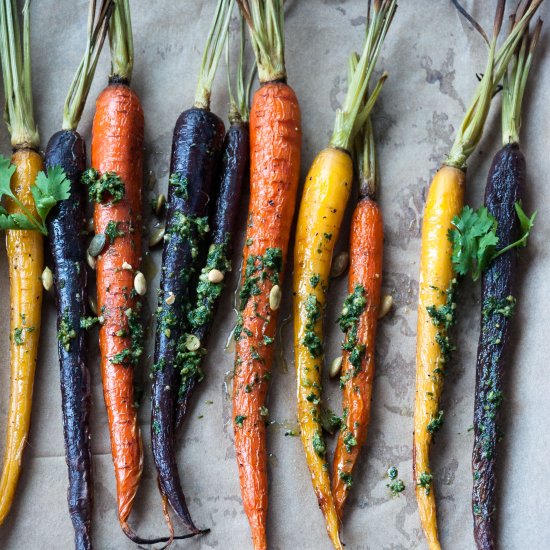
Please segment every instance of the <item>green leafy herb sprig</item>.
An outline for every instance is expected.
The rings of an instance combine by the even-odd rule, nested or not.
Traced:
[[[0,202],[4,196],[10,198],[23,212],[10,214],[4,207],[0,206],[0,229],[9,230],[17,229],[30,230],[35,230],[47,236],[46,219],[50,211],[59,201],[68,199],[70,192],[70,182],[61,166],[55,166],[46,171],[38,172],[34,185],[30,188],[34,200],[38,217],[32,214],[19,200],[11,190],[10,182],[16,168],[7,157],[0,155]]]
[[[499,241],[496,233],[497,227],[497,221],[488,211],[485,206],[475,210],[468,206],[464,207],[460,215],[455,217],[452,222],[454,228],[449,231],[448,237],[452,244],[452,261],[455,272],[460,275],[471,274],[473,280],[477,281],[481,275],[495,258],[514,248],[525,247],[534,224],[537,212],[533,213],[530,217],[525,214],[520,203],[516,202],[514,206],[520,223],[521,235],[518,240],[496,251]]]

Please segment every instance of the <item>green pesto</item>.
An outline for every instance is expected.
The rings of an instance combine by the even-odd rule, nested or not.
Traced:
[[[306,318],[305,333],[301,343],[308,348],[311,357],[316,358],[322,356],[323,352],[323,345],[321,339],[317,333],[317,325],[321,317],[322,309],[322,305],[314,294],[310,294],[305,303]]]
[[[319,274],[315,274],[310,277],[310,284],[312,288],[316,288],[320,281],[320,276]]]
[[[77,337],[77,332],[71,325],[69,316],[67,312],[65,312],[60,321],[58,329],[58,339],[65,350],[65,351],[69,351],[71,341]]]
[[[314,450],[319,457],[324,457],[326,453],[326,445],[322,434],[319,430],[315,432],[313,438],[312,443]]]
[[[109,237],[109,240],[111,244],[114,242],[117,237],[121,237],[126,236],[124,232],[119,230],[120,222],[116,222],[112,221],[109,221],[105,230],[105,235]]]
[[[181,240],[189,246],[193,259],[199,254],[199,245],[209,231],[208,217],[204,217],[188,216],[180,212],[178,212],[173,223],[167,228],[167,232],[170,236],[175,235],[179,236]],[[185,278],[188,278],[187,270],[185,270]]]
[[[95,325],[99,323],[99,319],[98,317],[90,316],[84,316],[86,317],[81,317],[80,322],[80,328],[84,330],[88,330],[94,326]]]
[[[228,256],[230,235],[228,233],[223,243],[212,244],[208,253],[205,266],[202,270],[197,287],[197,306],[189,312],[188,319],[192,328],[196,330],[207,325],[212,321],[214,313],[214,306],[224,290],[224,281],[216,283],[211,282],[208,277],[209,273],[215,268],[224,274],[230,269],[231,263]]]
[[[433,475],[428,472],[422,472],[420,475],[417,485],[425,489],[425,493],[427,497],[430,493],[432,480],[433,480]]]
[[[181,383],[179,392],[181,396],[195,383],[204,380],[204,373],[201,367],[202,357],[206,354],[206,350],[200,346],[197,350],[188,350],[186,346],[187,335],[185,333],[178,343],[176,355],[176,368],[180,371],[181,377]]]
[[[351,432],[347,432],[343,440],[347,453],[351,453],[352,452],[352,448],[357,445],[357,441],[353,434]]]
[[[282,270],[283,260],[282,248],[267,248],[263,255],[251,255],[247,258],[244,275],[244,280],[239,295],[239,311],[234,334],[235,341],[241,339],[243,333],[249,337],[253,334],[248,330],[243,328],[243,322],[242,313],[246,307],[251,297],[260,295],[262,291],[259,284],[269,280],[274,285],[280,284],[280,274]]]
[[[432,434],[435,434],[442,426],[444,422],[444,411],[440,410],[437,415],[436,417],[433,417],[427,426],[427,431]]]
[[[484,302],[482,312],[483,316],[487,318],[492,315],[500,315],[506,318],[510,318],[513,317],[516,311],[516,298],[511,295],[502,299],[496,299],[495,297],[491,296]]]
[[[188,179],[175,173],[172,173],[169,178],[169,187],[171,186],[177,196],[186,199],[188,198]]]
[[[388,478],[392,481],[396,479],[398,475],[398,471],[397,467],[393,466],[391,466],[388,470],[387,472]]]
[[[90,168],[83,173],[81,181],[88,189],[89,201],[97,203],[105,203],[107,197],[110,197],[109,204],[114,204],[120,201],[125,196],[125,188],[122,179],[114,172],[105,172],[101,177],[96,169]]]
[[[397,496],[402,492],[405,490],[405,486],[404,482],[400,479],[397,479],[387,484],[387,486],[390,490],[393,496]]]
[[[113,355],[109,361],[113,364],[131,365],[136,366],[143,352],[144,331],[142,326],[140,314],[141,304],[137,303],[135,308],[130,308],[126,310],[125,314],[127,318],[128,326],[126,333],[130,335],[130,346]]]
[[[340,379],[340,385],[342,389],[348,381],[359,374],[361,367],[361,363],[365,353],[366,349],[365,345],[358,342],[358,332],[359,320],[365,309],[367,302],[366,293],[363,285],[357,284],[354,289],[354,291],[347,296],[344,302],[342,312],[337,321],[341,329],[346,335],[345,341],[342,345],[342,349],[349,352],[348,360],[354,370],[348,370]]]
[[[240,427],[242,428],[244,424],[244,419],[245,421],[247,417],[243,415],[236,415],[234,421],[236,426]]]
[[[346,472],[340,471],[339,473],[339,477],[345,484],[347,490],[348,488],[348,490],[352,487],[353,483],[353,478],[351,473],[350,472]]]
[[[17,345],[22,345],[24,342],[23,338],[23,334],[24,328],[16,327],[14,330],[14,343]]]

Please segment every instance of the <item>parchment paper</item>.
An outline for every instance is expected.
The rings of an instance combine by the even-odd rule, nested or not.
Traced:
[[[481,39],[457,14],[449,0],[402,0],[377,67],[390,73],[374,114],[381,170],[381,199],[386,225],[384,291],[394,296],[395,308],[380,324],[371,426],[347,506],[343,536],[349,550],[400,550],[426,547],[418,520],[411,474],[412,422],[417,285],[421,219],[427,184],[449,149],[486,59]],[[550,169],[548,139],[550,64],[545,31],[529,83],[522,137],[530,174],[526,211],[539,210],[536,229],[522,258],[523,279],[515,323],[517,340],[508,379],[504,410],[506,435],[501,448],[499,529],[502,549],[546,549],[550,541],[546,506],[550,485],[547,460],[550,450],[546,418],[550,415],[547,336],[550,259],[546,239],[550,229],[548,173]],[[212,332],[210,351],[205,364],[207,377],[197,390],[191,413],[179,440],[178,462],[191,513],[198,525],[213,529],[204,538],[174,543],[174,548],[241,550],[251,548],[248,524],[242,509],[232,438],[231,409],[227,391],[233,355],[223,350],[235,318],[232,308],[241,245],[233,256],[235,269]],[[149,170],[157,179],[153,192],[166,191],[172,129],[178,114],[192,104],[202,49],[215,4],[214,0],[132,1],[136,65],[132,84],[142,100],[146,117],[144,207],[152,194],[147,185]],[[14,506],[0,532],[1,549],[71,549],[74,537],[66,505],[67,478],[63,441],[53,295],[45,298],[43,329],[33,408],[32,426]],[[286,36],[289,83],[296,89],[303,115],[303,174],[331,134],[335,112],[346,91],[346,63],[349,52],[360,47],[364,31],[367,0],[289,0]],[[441,538],[444,549],[474,549],[470,503],[473,394],[479,318],[479,288],[465,283],[460,292],[456,359],[446,379],[443,403],[446,424],[437,435],[433,458]],[[290,324],[285,324],[277,347],[285,359],[274,366],[269,402],[270,418],[274,423],[268,430],[270,469],[269,541],[271,549],[330,549],[321,513],[316,503],[299,438],[283,435],[295,425],[295,383]],[[43,146],[61,124],[63,101],[84,46],[87,1],[33,0],[32,33],[35,108]],[[93,539],[98,550],[134,548],[122,533],[117,522],[114,478],[97,356],[96,332],[90,335],[90,365],[93,381],[92,420],[95,498]],[[140,413],[145,449],[144,475],[131,522],[142,537],[166,533],[150,450],[149,352],[137,376],[146,390]],[[479,205],[490,160],[500,145],[500,123],[497,99],[488,123],[489,131],[469,163],[467,201]],[[3,453],[8,395],[8,288],[5,247],[0,246],[0,449]],[[345,278],[333,284],[327,318],[329,337],[327,362],[336,356],[341,336],[334,322],[345,292]],[[105,49],[80,127],[89,144],[95,97],[106,83],[109,68]],[[213,93],[213,111],[225,116],[227,100],[223,62]],[[394,464],[407,487],[400,497],[391,497],[384,472]],[[489,30],[495,2],[475,2],[464,2]],[[341,407],[338,383],[327,379],[324,385],[325,400],[337,410]],[[147,320],[154,306],[159,275],[149,282]],[[0,149],[6,156],[10,151],[7,129],[0,124]],[[289,315],[289,288],[287,283],[281,320]],[[348,225],[343,228],[339,249],[346,248]],[[151,255],[158,266],[159,251]],[[248,198],[242,204],[243,221]]]

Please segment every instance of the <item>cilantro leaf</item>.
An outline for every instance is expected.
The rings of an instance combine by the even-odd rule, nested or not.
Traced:
[[[32,186],[31,191],[35,202],[36,208],[43,222],[45,222],[48,214],[58,201],[68,199],[70,190],[70,181],[68,180],[64,171],[60,166],[56,165],[45,171],[39,172],[35,181],[35,185]]]
[[[497,226],[497,220],[488,211],[486,207],[482,207],[475,211],[470,206],[465,206],[459,216],[455,216],[452,221],[453,228],[449,230],[448,237],[452,245],[452,261],[455,272],[460,275],[470,274],[475,282],[487,268],[494,259],[513,248],[526,246],[528,238],[533,227],[537,212],[530,217],[525,214],[520,203],[516,201],[514,205],[521,229],[521,238],[498,251],[496,249],[499,242],[496,232]]]
[[[11,178],[17,168],[11,164],[10,160],[2,155],[0,155],[0,200],[4,194],[5,195],[13,198],[13,194],[11,188]]]
[[[20,213],[16,213],[9,215],[0,213],[0,230],[21,229],[35,230],[36,226],[29,220],[25,214]]]

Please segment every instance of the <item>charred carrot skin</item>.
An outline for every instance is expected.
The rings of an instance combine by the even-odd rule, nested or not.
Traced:
[[[7,246],[8,268],[10,283],[10,392],[5,450],[0,487],[0,524],[4,521],[11,507],[19,478],[22,460],[30,425],[32,398],[41,323],[42,285],[40,278],[43,268],[43,236],[36,231],[30,230],[9,230],[7,234]],[[22,148],[16,150],[10,160],[17,170],[12,177],[11,186],[14,193],[25,207],[35,216],[37,216],[31,190],[37,175],[43,168],[42,156],[32,149]],[[21,210],[10,201],[6,205],[10,214]]]
[[[104,396],[108,414],[112,453],[115,470],[119,520],[123,529],[127,529],[127,522],[142,474],[143,460],[142,441],[137,419],[137,411],[134,406],[132,342],[132,325],[138,324],[133,286],[134,272],[139,269],[141,258],[141,188],[143,164],[143,145],[144,123],[143,111],[137,96],[121,79],[112,79],[109,86],[98,96],[92,132],[92,165],[99,173],[114,172],[121,178],[125,189],[123,198],[115,204],[105,203],[95,205],[94,220],[96,233],[105,233],[108,223],[112,221],[119,224],[118,229],[126,235],[116,238],[98,258],[97,269],[98,311],[102,318],[99,335]]]
[[[151,429],[153,453],[161,490],[176,513],[191,532],[199,533],[190,516],[182,488],[175,457],[175,442],[176,408],[180,387],[184,391],[195,372],[181,372],[185,358],[189,352],[186,347],[187,317],[191,302],[191,290],[196,282],[197,271],[203,260],[200,253],[208,231],[209,204],[214,191],[213,187],[224,137],[224,125],[220,118],[206,109],[192,108],[182,113],[175,125],[172,145],[171,176],[169,184],[166,221],[166,237],[164,242],[155,346],[155,360],[153,368],[152,406]]]
[[[60,165],[71,185],[69,198],[57,204],[48,217],[49,242],[52,255],[57,312],[58,332],[68,330],[75,336],[68,342],[58,341],[66,459],[69,477],[68,502],[70,515],[75,531],[75,549],[91,549],[92,477],[92,459],[89,428],[90,392],[90,375],[87,366],[87,344],[85,330],[81,328],[81,319],[86,315],[87,289],[84,234],[85,226],[84,202],[82,193],[81,176],[86,167],[86,152],[84,140],[77,131],[63,130],[54,134],[49,141],[45,155],[45,165],[49,169]]]
[[[474,533],[477,547],[482,550],[492,550],[497,548],[496,531],[496,464],[499,434],[500,410],[503,398],[503,379],[509,366],[510,334],[515,309],[517,285],[517,251],[510,250],[494,260],[482,276],[481,313],[480,337],[477,355],[476,376],[476,390],[474,410],[474,444],[472,460],[473,480],[473,503]],[[519,223],[514,204],[522,199],[525,185],[526,161],[517,143],[504,146],[495,156],[489,174],[485,194],[485,205],[497,222],[497,234],[500,250],[519,239]]]
[[[254,95],[250,120],[250,149],[251,153],[250,202],[245,245],[243,252],[243,276],[239,320],[235,331],[236,351],[233,391],[233,411],[235,442],[243,505],[251,527],[253,543],[256,550],[267,548],[266,533],[266,519],[268,502],[267,463],[265,433],[265,400],[270,376],[278,307],[270,308],[270,294],[275,286],[281,287],[284,260],[288,246],[299,178],[301,145],[301,123],[299,105],[294,91],[283,81],[265,83]]]
[[[225,276],[231,267],[232,238],[239,212],[242,188],[248,172],[250,151],[248,122],[239,121],[231,123],[224,140],[221,158],[218,195],[212,221],[212,238],[205,266],[202,270],[197,288],[196,307],[188,314],[190,331],[200,342],[201,348],[187,358],[187,363],[198,360],[199,366],[208,341],[208,336],[214,317],[217,305],[224,288],[224,281],[216,282],[209,281],[208,276],[210,270],[217,269]],[[176,425],[176,429],[181,425],[195,386],[203,373],[197,369],[193,369],[193,375],[186,378],[179,391]]]
[[[375,343],[382,284],[383,246],[383,220],[380,207],[375,200],[365,196],[358,204],[352,218],[350,236],[350,268],[348,284],[348,291],[351,296],[357,288],[361,288],[365,304],[357,324],[357,333],[355,342],[350,342],[349,331],[345,342],[353,346],[352,350],[344,348],[341,375],[341,385],[343,385],[343,426],[340,432],[334,456],[332,484],[335,505],[339,518],[342,518],[345,501],[349,493],[353,470],[366,439],[370,415],[375,365]],[[351,359],[353,353],[357,358]]]

